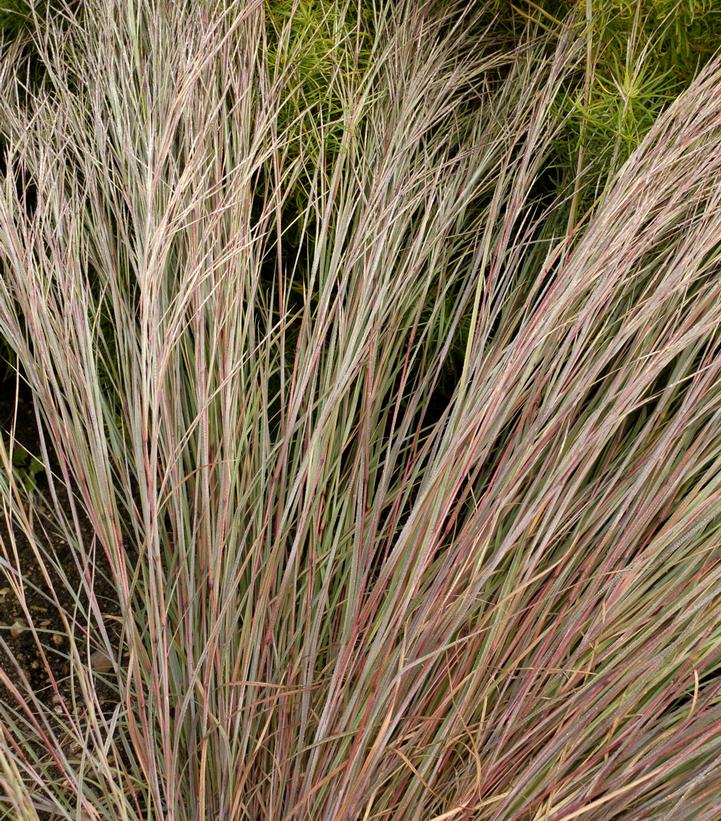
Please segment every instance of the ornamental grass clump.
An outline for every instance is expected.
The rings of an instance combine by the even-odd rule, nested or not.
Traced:
[[[38,589],[61,623],[61,651],[28,608],[25,618],[54,699],[37,692],[23,673],[6,632],[0,639],[0,802],[8,817],[84,819],[528,819],[718,817],[721,787],[721,351],[721,154],[721,63],[713,61],[659,119],[615,175],[595,213],[568,232],[570,202],[541,185],[564,122],[559,98],[584,58],[584,41],[571,26],[554,39],[532,24],[509,51],[488,27],[488,8],[411,1],[376,6],[372,41],[342,35],[344,48],[370,49],[353,73],[338,72],[338,118],[317,121],[313,151],[301,152],[288,110],[312,111],[297,74],[269,60],[267,7],[261,0],[212,4],[86,0],[82,26],[50,22],[38,44],[44,80],[27,94],[12,49],[0,68],[0,127],[7,144],[7,170],[0,179],[0,325],[34,397],[49,491],[30,494],[13,478],[11,442],[0,447],[0,494],[6,526],[0,562],[6,585],[22,604]],[[46,575],[32,592],[19,569],[20,544],[27,544]],[[38,191],[29,211],[12,174],[21,165]],[[67,542],[75,571],[56,561],[50,530]],[[461,335],[453,389],[440,388]],[[50,661],[60,653],[68,671],[61,680]],[[285,243],[296,230],[313,233],[305,243]],[[100,581],[112,584],[114,603],[99,594]]]

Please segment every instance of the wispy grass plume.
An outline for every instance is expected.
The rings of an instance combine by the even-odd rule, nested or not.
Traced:
[[[22,492],[4,445],[1,497],[8,528],[0,563],[19,600],[27,593],[14,546],[24,537],[47,572],[44,593],[64,624],[67,679],[48,673],[56,701],[43,700],[23,677],[0,671],[8,696],[0,706],[0,784],[8,812],[73,819],[524,819],[717,817],[721,743],[720,496],[719,266],[721,227],[721,68],[714,62],[657,123],[619,171],[593,218],[567,234],[569,204],[544,184],[545,163],[562,126],[558,96],[584,51],[570,28],[554,41],[530,27],[513,52],[496,43],[486,9],[410,1],[374,7],[372,37],[353,36],[360,12],[335,29],[349,66],[328,77],[334,115],[326,121],[291,65],[272,57],[277,30],[262,1],[213,3],[87,1],[81,25],[50,23],[39,47],[46,74],[40,87],[23,96],[12,58],[3,61],[0,121],[8,151],[0,208],[0,324],[34,396],[50,483],[47,504]],[[79,583],[47,546],[51,524],[71,547]],[[100,574],[112,579],[120,621],[97,593]],[[12,173],[22,166],[38,193],[29,209]],[[28,626],[41,655],[53,647],[28,611]]]

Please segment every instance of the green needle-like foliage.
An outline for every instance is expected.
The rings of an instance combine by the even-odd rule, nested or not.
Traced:
[[[569,125],[559,146],[559,161],[573,175],[585,169],[587,179],[582,200],[575,209],[582,212],[590,206],[613,174],[636,148],[663,109],[692,82],[697,73],[718,49],[721,42],[721,7],[709,0],[581,0],[574,2],[547,0],[535,14],[547,23],[574,15],[586,38],[587,57],[583,72],[569,90],[566,106],[570,114]]]
[[[282,127],[289,128],[298,144],[295,153],[303,152],[311,168],[317,165],[321,150],[329,163],[337,153],[342,139],[342,120],[344,109],[344,96],[353,77],[367,68],[373,36],[373,5],[371,0],[334,0],[330,2],[318,0],[265,0],[268,25],[268,61],[287,85],[299,91],[297,98],[290,97],[281,121]],[[322,145],[317,144],[321,124]]]
[[[14,37],[30,28],[32,24],[31,19],[31,8],[27,0],[3,0],[0,10],[0,29],[5,37]]]

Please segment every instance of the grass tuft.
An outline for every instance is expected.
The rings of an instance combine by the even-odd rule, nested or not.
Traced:
[[[721,351],[721,154],[721,62],[713,60],[614,163],[596,210],[574,219],[580,198],[548,185],[547,173],[568,120],[562,101],[587,60],[586,35],[569,21],[558,33],[529,21],[512,48],[492,28],[493,6],[408,1],[372,7],[372,32],[365,37],[363,6],[329,4],[321,39],[309,41],[319,4],[269,7],[261,0],[196,4],[85,0],[82,25],[51,19],[37,43],[45,80],[27,88],[12,43],[0,66],[0,127],[6,142],[6,166],[0,178],[0,328],[35,400],[47,494],[27,493],[13,468],[13,440],[0,446],[1,568],[47,680],[48,694],[33,687],[6,631],[0,636],[0,802],[7,815],[75,819],[526,819],[716,817],[721,776],[721,560]],[[30,608],[31,595],[41,596],[59,623],[56,642]],[[42,577],[32,584],[21,570],[21,548],[33,555]],[[37,193],[32,209],[14,181],[20,167]],[[297,37],[305,64],[289,58]]]

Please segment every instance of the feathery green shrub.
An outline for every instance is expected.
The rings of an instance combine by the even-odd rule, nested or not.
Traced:
[[[26,0],[3,0],[2,8],[0,6],[0,29],[6,37],[13,37],[28,29],[31,25],[30,6]]]
[[[556,0],[542,4],[545,11],[561,18],[574,13],[578,25],[583,26],[587,40],[587,58],[583,71],[571,87],[565,104],[570,113],[569,126],[559,147],[559,160],[571,177],[586,167],[588,181],[581,211],[588,208],[615,172],[638,146],[662,110],[693,81],[696,74],[718,49],[721,42],[721,7],[708,0],[653,0],[649,2],[638,0]]]

